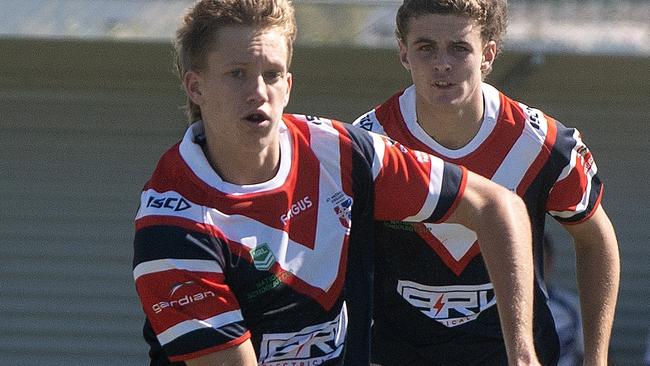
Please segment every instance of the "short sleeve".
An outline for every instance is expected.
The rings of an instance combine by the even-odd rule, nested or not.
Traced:
[[[558,136],[554,153],[562,157],[555,160],[563,162],[562,166],[557,167],[560,172],[551,189],[547,202],[547,212],[560,222],[566,224],[573,224],[581,222],[589,218],[598,206],[602,196],[603,189],[602,184],[597,174],[598,170],[591,152],[583,141],[579,132],[575,129],[568,129],[558,123]]]
[[[417,150],[412,150],[389,138],[371,133],[375,146],[376,158],[372,165],[375,179],[375,220],[392,220],[435,223],[444,221],[453,212],[465,189],[467,172],[465,168],[451,163],[445,162],[439,158]]]
[[[200,234],[191,232],[183,228],[166,225],[155,225],[137,229],[134,242],[134,266],[133,273],[136,289],[144,311],[158,342],[171,361],[175,362],[197,357],[231,347],[245,341],[251,336],[244,324],[243,318],[238,302],[226,282],[221,263],[218,257],[218,250],[206,250],[214,240]]]

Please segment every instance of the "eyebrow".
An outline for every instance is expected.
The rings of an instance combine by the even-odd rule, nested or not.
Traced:
[[[419,37],[414,40],[413,41],[414,45],[416,43],[435,43],[435,41],[429,38],[423,37]]]
[[[419,37],[413,40],[414,45],[416,43],[436,43],[438,42],[430,38],[424,37]],[[454,40],[449,43],[454,44],[464,44],[469,45],[470,43],[465,40]]]

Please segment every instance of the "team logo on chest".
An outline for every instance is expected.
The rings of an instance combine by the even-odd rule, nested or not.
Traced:
[[[340,222],[343,227],[350,230],[351,224],[353,199],[342,191],[340,191],[330,197],[326,201],[332,204],[334,213],[337,215]]]

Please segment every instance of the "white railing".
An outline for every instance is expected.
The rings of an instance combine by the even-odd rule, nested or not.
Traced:
[[[603,0],[581,1],[575,0],[557,1],[511,0],[509,7],[509,29],[505,39],[506,48],[525,51],[650,55],[650,1],[609,1]],[[39,37],[168,41],[172,38],[178,21],[185,8],[193,4],[191,0],[0,0],[0,37]],[[294,0],[299,26],[299,43],[309,45],[348,45],[368,47],[395,47],[394,30],[394,16],[400,0]]]

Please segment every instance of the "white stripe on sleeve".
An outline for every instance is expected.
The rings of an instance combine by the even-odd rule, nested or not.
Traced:
[[[158,335],[158,339],[162,345],[164,345],[179,337],[196,330],[204,328],[212,328],[217,329],[225,325],[244,320],[239,310],[232,310],[204,320],[195,319],[184,321],[173,326],[162,332]]]
[[[403,221],[421,222],[429,218],[434,212],[438,204],[442,187],[444,171],[444,164],[443,160],[431,156],[431,168],[429,184],[429,193],[421,209],[416,215],[405,218]]]
[[[134,279],[136,280],[143,275],[175,269],[192,271],[193,272],[204,272],[223,273],[222,270],[216,261],[210,260],[198,260],[176,259],[161,259],[157,260],[149,261],[141,263],[134,268],[133,273]]]

